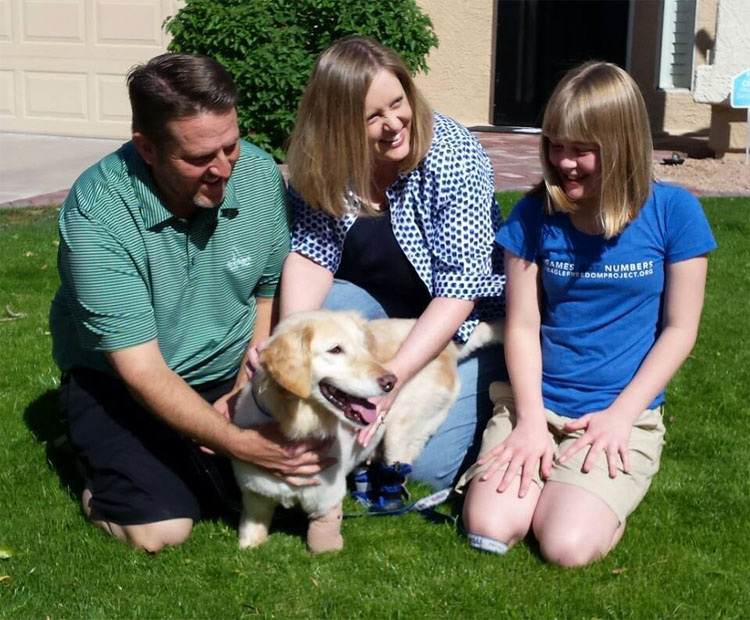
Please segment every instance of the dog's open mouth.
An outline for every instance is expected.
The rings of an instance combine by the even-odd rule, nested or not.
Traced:
[[[325,382],[320,382],[319,386],[322,394],[329,402],[342,411],[345,417],[354,423],[365,426],[370,424],[376,420],[376,406],[364,399],[349,394]]]

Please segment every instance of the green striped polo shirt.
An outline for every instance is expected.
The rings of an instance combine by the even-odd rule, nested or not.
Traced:
[[[241,153],[230,178],[223,202],[215,209],[200,209],[191,221],[173,216],[160,201],[148,166],[130,141],[82,174],[74,185],[59,214],[60,243],[57,261],[61,284],[52,304],[50,316],[54,360],[63,371],[79,366],[114,373],[104,354],[157,339],[168,366],[193,386],[233,376],[251,336],[256,315],[255,296],[272,297],[277,293],[282,265],[289,248],[289,223],[283,179],[271,157],[251,144],[241,141]]]

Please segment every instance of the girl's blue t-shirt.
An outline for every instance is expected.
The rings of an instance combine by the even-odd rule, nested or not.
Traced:
[[[543,292],[541,313],[542,391],[545,407],[561,415],[574,418],[607,408],[629,383],[661,332],[666,265],[698,256],[717,248],[700,203],[681,187],[654,182],[649,198],[633,221],[618,236],[607,240],[601,235],[590,235],[576,230],[567,214],[546,214],[541,200],[535,196],[527,196],[515,205],[506,223],[496,236],[498,243],[521,258],[539,265]],[[664,402],[663,390],[648,407],[653,409]]]

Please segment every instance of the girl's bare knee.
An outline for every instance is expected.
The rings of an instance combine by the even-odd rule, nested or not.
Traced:
[[[573,568],[587,565],[604,557],[608,551],[608,549],[589,540],[584,536],[576,536],[569,533],[556,536],[545,535],[541,537],[537,536],[543,557],[549,562],[562,567]]]
[[[583,524],[577,525],[573,523],[550,523],[548,519],[544,524],[535,520],[533,526],[535,536],[539,542],[540,550],[546,560],[562,567],[578,567],[587,565],[604,558],[616,543],[610,530],[606,529],[598,530],[594,527],[587,527]]]
[[[533,511],[533,502],[518,501],[516,484],[501,494],[496,492],[497,482],[493,486],[493,481],[479,482],[476,478],[472,483],[464,506],[462,515],[464,526],[467,532],[490,538],[504,543],[509,547],[525,537],[529,530]]]
[[[541,553],[549,562],[565,567],[574,567],[587,565],[604,557],[619,539],[616,535],[620,527],[617,516],[605,502],[586,489],[568,484],[553,482],[545,485],[533,520],[532,527],[535,536],[539,543]]]

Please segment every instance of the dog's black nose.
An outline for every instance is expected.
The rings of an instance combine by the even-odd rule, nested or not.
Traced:
[[[397,380],[396,376],[392,374],[388,374],[380,377],[377,379],[379,386],[386,392],[391,392],[395,385]]]

